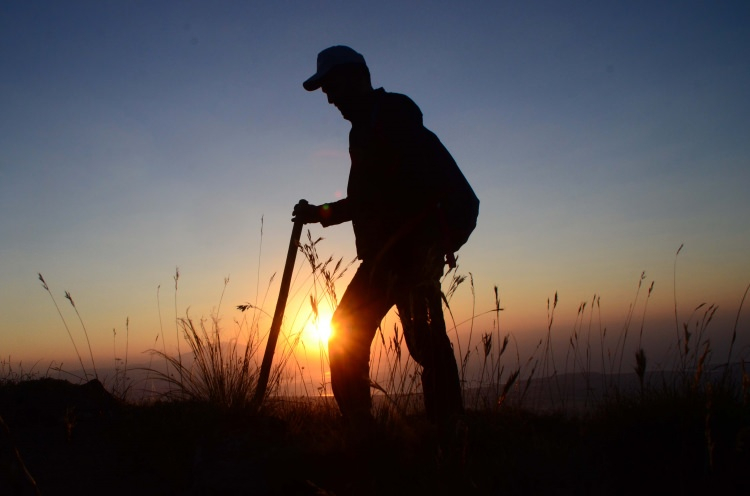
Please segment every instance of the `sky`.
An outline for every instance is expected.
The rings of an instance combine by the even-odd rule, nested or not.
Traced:
[[[71,335],[81,355],[88,356],[85,333],[100,367],[128,350],[132,363],[157,344],[175,348],[175,316],[219,317],[227,333],[244,317],[234,306],[250,301],[272,314],[290,235],[292,206],[301,198],[319,204],[344,196],[349,166],[348,125],[321,92],[305,92],[301,83],[315,72],[316,53],[331,45],[346,44],[365,55],[375,87],[409,95],[421,108],[426,126],[441,137],[482,201],[477,229],[459,255],[459,273],[469,276],[450,302],[456,322],[483,314],[450,334],[470,348],[468,338],[496,328],[493,289],[497,285],[502,307],[499,327],[526,351],[547,334],[549,301],[559,295],[552,331],[564,346],[580,321],[596,321],[596,330],[623,331],[632,305],[636,330],[642,325],[646,342],[657,348],[675,344],[677,331],[705,310],[692,311],[702,303],[719,307],[708,333],[716,350],[726,348],[750,275],[750,29],[750,4],[745,1],[681,1],[378,2],[10,1],[0,2],[0,360],[44,373],[51,362],[75,363]],[[356,256],[350,224],[326,228],[308,226],[322,256],[349,261]],[[292,310],[305,315],[305,270],[300,256]],[[750,314],[746,305],[739,316],[740,348],[748,353]],[[598,298],[598,312],[579,319],[580,305]],[[340,296],[356,264],[339,281]],[[51,291],[46,292],[37,274],[42,273]]]

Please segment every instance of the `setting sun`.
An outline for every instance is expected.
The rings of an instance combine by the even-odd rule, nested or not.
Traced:
[[[307,327],[308,336],[315,340],[317,342],[327,343],[332,333],[332,330],[330,325],[331,321],[331,314],[321,312],[318,318],[310,322]]]

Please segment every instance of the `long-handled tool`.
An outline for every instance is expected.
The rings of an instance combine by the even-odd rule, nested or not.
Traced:
[[[252,408],[257,410],[261,405],[265,397],[275,349],[280,331],[290,288],[291,279],[294,267],[302,230],[304,223],[298,220],[294,222],[283,273],[277,302],[268,339],[266,348],[258,378],[258,381],[253,399],[251,404]],[[304,200],[300,200],[300,203],[308,203]]]

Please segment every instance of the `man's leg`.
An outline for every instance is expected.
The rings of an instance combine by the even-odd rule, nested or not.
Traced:
[[[426,278],[409,285],[409,289],[399,295],[397,306],[404,330],[404,334],[410,354],[423,367],[422,376],[422,384],[427,414],[436,422],[447,425],[458,415],[463,414],[463,405],[458,370],[451,343],[447,335],[442,306],[442,295],[439,280],[442,270],[442,266],[428,268]]]
[[[370,346],[381,320],[394,303],[388,301],[388,289],[385,277],[371,278],[369,265],[363,263],[358,269],[346,290],[332,318],[332,334],[329,340],[329,356],[331,372],[331,386],[342,415],[348,423],[354,427],[358,424],[366,425],[372,421],[369,370]]]

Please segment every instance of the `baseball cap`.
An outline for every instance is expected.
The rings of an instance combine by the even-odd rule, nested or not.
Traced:
[[[349,64],[359,64],[366,65],[364,57],[350,47],[341,45],[337,45],[328,48],[320,52],[317,58],[317,72],[303,83],[303,87],[310,92],[320,88],[322,80],[332,69],[338,66]]]

